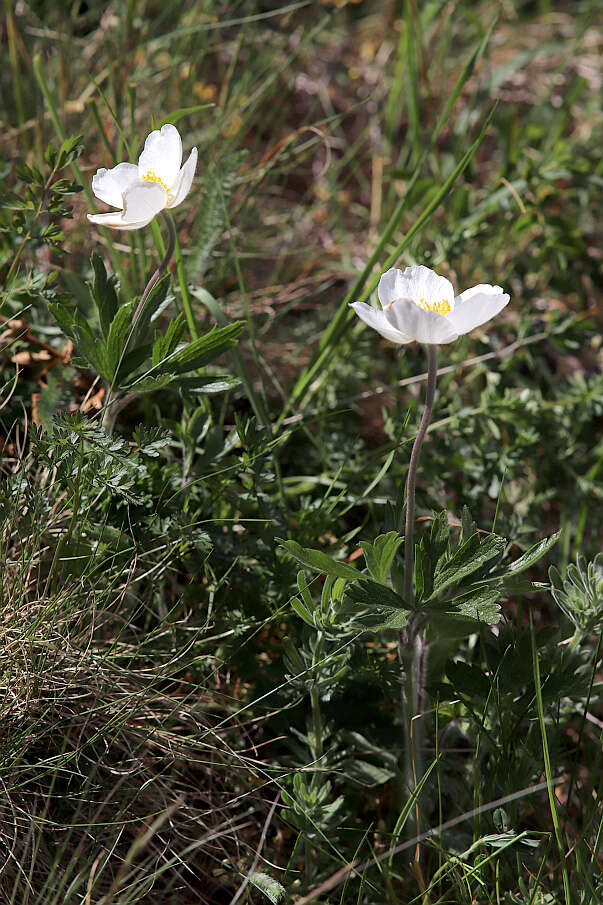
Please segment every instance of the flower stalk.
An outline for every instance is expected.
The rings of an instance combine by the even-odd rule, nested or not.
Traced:
[[[426,620],[415,612],[411,612],[406,626],[399,634],[399,655],[404,674],[404,699],[403,703],[405,738],[405,783],[409,793],[423,777],[423,726],[421,715],[423,709],[425,676],[427,663],[428,645],[422,633]],[[413,446],[407,479],[404,551],[405,566],[404,579],[404,599],[409,607],[414,608],[415,601],[414,588],[414,565],[415,557],[414,540],[416,475],[421,449],[432,414],[435,395],[437,372],[437,345],[431,343],[427,346],[428,358],[428,374],[425,404],[419,428]],[[418,803],[415,812],[415,829],[417,836],[421,833]],[[418,865],[418,850],[415,860]]]
[[[419,428],[412,449],[409,470],[407,478],[406,499],[405,534],[405,547],[404,600],[410,606],[414,606],[414,588],[413,584],[414,566],[414,538],[416,473],[422,445],[432,414],[435,395],[437,372],[437,345],[427,345],[428,359],[428,374],[426,396],[424,409]]]
[[[170,216],[165,209],[160,211],[168,229],[168,237],[164,256],[149,280],[145,288],[133,317],[132,328],[134,328],[141,314],[145,304],[153,288],[161,277],[166,271],[171,261],[174,252],[176,240],[176,235],[174,223]]]

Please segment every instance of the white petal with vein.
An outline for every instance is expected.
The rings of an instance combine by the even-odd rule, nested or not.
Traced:
[[[449,301],[451,308],[454,304],[454,293],[452,285],[449,280],[437,274],[429,268],[422,265],[414,265],[406,268],[403,272],[393,267],[381,277],[378,289],[379,299],[384,307],[390,303],[399,300],[411,299],[416,302],[423,300],[429,304],[440,302],[445,299]]]
[[[89,221],[100,226],[115,228],[123,230],[132,230],[142,228],[149,224],[153,217],[137,221],[127,221],[123,219],[123,212],[110,212],[110,213],[87,215]]]
[[[138,162],[138,167],[140,178],[150,173],[162,180],[168,190],[174,187],[179,177],[182,157],[182,143],[180,135],[176,127],[170,124],[166,124],[160,130],[156,130],[150,133],[145,141],[145,145]]]
[[[130,163],[121,163],[110,169],[102,168],[97,171],[92,180],[92,190],[98,199],[116,208],[122,208],[123,202],[123,195],[127,188],[139,179],[138,167]]]
[[[180,171],[176,188],[174,189],[175,195],[173,199],[168,205],[169,208],[173,208],[182,202],[188,194],[190,190],[194,176],[197,163],[197,149],[193,148],[186,162]]]
[[[384,311],[380,311],[363,302],[351,303],[351,306],[362,320],[374,329],[385,338],[397,344],[406,344],[412,342],[412,338],[407,336],[391,324],[388,320]]]
[[[455,301],[455,309],[448,315],[447,319],[459,334],[464,334],[469,332],[497,315],[509,302],[510,296],[503,292],[502,287],[481,284],[463,292]]]
[[[431,344],[442,344],[450,342],[458,338],[458,332],[450,321],[450,317],[445,317],[433,311],[425,311],[412,301],[406,300],[396,301],[385,313],[390,325],[412,339],[422,343]]]

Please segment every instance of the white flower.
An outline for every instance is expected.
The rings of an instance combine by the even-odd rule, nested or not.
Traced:
[[[444,344],[453,341],[494,317],[506,306],[510,298],[501,287],[482,284],[466,290],[455,298],[451,282],[424,266],[406,267],[404,273],[394,267],[381,276],[378,288],[378,294],[383,310],[378,310],[363,302],[356,302],[351,305],[361,319],[387,339],[397,344],[405,344],[415,341],[427,344]]]
[[[185,164],[181,168],[182,154],[182,143],[180,135],[175,126],[166,123],[160,130],[155,130],[148,135],[137,165],[129,163],[121,163],[109,170],[101,167],[92,179],[92,189],[98,199],[121,210],[102,214],[88,214],[88,220],[99,225],[129,230],[145,227],[163,208],[172,208],[181,203],[190,191],[197,163],[197,149],[193,148]]]

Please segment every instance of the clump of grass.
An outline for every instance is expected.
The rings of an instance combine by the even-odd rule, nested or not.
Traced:
[[[201,883],[208,896],[221,887],[225,864],[242,860],[239,836],[249,825],[246,797],[252,775],[244,755],[230,748],[232,725],[220,730],[221,704],[201,677],[193,677],[197,632],[188,627],[186,612],[167,613],[165,622],[152,630],[144,630],[145,612],[128,569],[99,590],[87,580],[66,581],[54,592],[48,589],[49,553],[26,532],[28,517],[24,507],[3,522],[3,570],[1,614],[2,673],[0,677],[2,741],[0,759],[3,790],[1,899],[13,903],[79,903],[92,896],[96,902],[172,902],[174,894],[193,895]],[[40,502],[45,490],[30,484],[28,506]],[[186,645],[174,645],[174,635],[187,635]],[[236,787],[240,800],[231,802]]]

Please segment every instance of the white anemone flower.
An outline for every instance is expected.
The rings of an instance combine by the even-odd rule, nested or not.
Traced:
[[[92,179],[92,188],[95,196],[104,202],[121,210],[100,214],[87,214],[91,222],[104,226],[127,230],[139,229],[146,226],[161,210],[179,205],[189,193],[197,164],[197,149],[193,148],[185,164],[181,167],[182,157],[182,140],[174,124],[166,124],[159,130],[155,130],[148,135],[137,165],[125,162],[117,165],[111,169],[100,168]]]
[[[377,289],[382,311],[362,302],[356,302],[351,305],[360,318],[385,338],[397,344],[407,344],[414,341],[426,344],[445,344],[453,341],[496,316],[509,302],[510,296],[499,286],[481,284],[466,290],[456,297],[451,282],[424,265],[407,267],[404,272],[394,267],[382,275]]]

